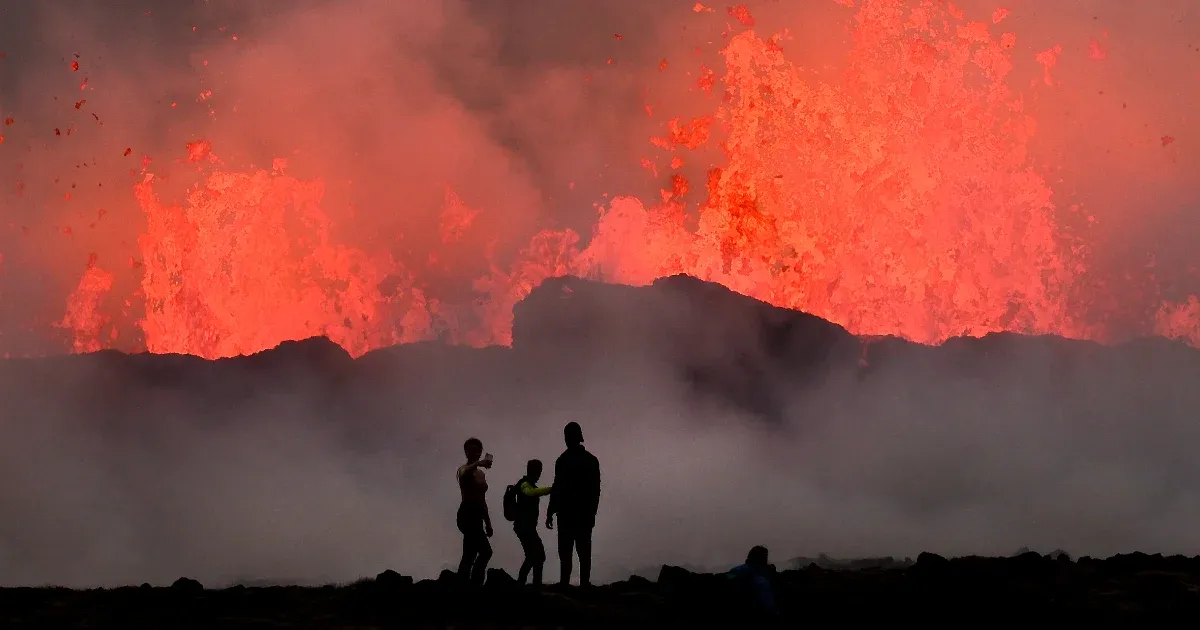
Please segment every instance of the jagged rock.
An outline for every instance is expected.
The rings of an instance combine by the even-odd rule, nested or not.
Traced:
[[[1044,579],[1051,577],[1057,572],[1057,563],[1049,556],[1044,556],[1036,552],[1030,551],[1009,560],[1013,566],[1011,570],[1015,574],[1027,575],[1031,578]]]
[[[861,344],[842,327],[805,313],[775,307],[733,292],[718,284],[704,282],[686,275],[657,279],[650,287],[640,288],[610,285],[571,277],[549,279],[514,307],[513,349],[540,354],[586,356],[591,360],[622,357],[621,349],[636,348],[643,356],[668,358],[696,396],[726,401],[771,420],[780,420],[783,403],[778,398],[779,385],[799,389],[832,370],[856,367]]]
[[[342,627],[446,626],[471,627],[751,627],[741,600],[724,576],[663,565],[657,583],[639,577],[589,590],[488,589],[464,591],[451,571],[407,589],[370,588],[383,583],[409,581],[395,571],[385,571],[372,580],[349,586],[204,589],[197,581],[181,577],[171,590],[205,596],[163,601],[153,588],[77,591],[65,589],[0,589],[0,610],[26,627],[62,627],[68,617],[79,627],[175,627],[199,624],[207,628],[262,627],[264,619],[279,627],[319,624]],[[1188,618],[1200,613],[1200,559],[1133,553],[1104,560],[1085,558],[1078,563],[1031,553],[1005,558],[966,557],[949,559],[925,552],[908,569],[827,570],[817,567],[779,572],[774,582],[781,626],[790,627],[821,619],[850,616],[858,623],[893,624],[900,619],[970,619],[984,613],[989,624],[1024,622],[1141,626],[1169,618]],[[511,580],[502,570],[489,573],[489,584],[503,585]],[[949,579],[908,579],[933,573]]]
[[[947,566],[949,562],[946,558],[937,554],[929,552],[923,552],[918,555],[916,566],[921,567],[940,567]]]
[[[517,585],[516,580],[503,569],[497,568],[488,568],[486,575],[485,586],[492,588],[511,588]]]
[[[174,591],[189,594],[203,592],[205,587],[198,581],[187,577],[181,577],[171,584],[171,589]]]
[[[666,593],[679,592],[683,592],[689,589],[693,582],[693,573],[681,567],[668,565],[663,565],[658,576],[657,581],[658,586]]]
[[[402,588],[413,585],[414,581],[411,576],[402,575],[393,570],[389,569],[382,572],[376,576],[375,582],[379,587],[391,589],[395,589]]]
[[[1023,563],[1030,566],[1037,566],[1044,562],[1049,556],[1044,556],[1034,551],[1027,551],[1025,552],[1013,557],[1013,560],[1019,563]]]
[[[915,564],[909,570],[910,574],[920,578],[933,579],[943,579],[949,576],[951,568],[951,562],[943,556],[928,552],[923,552],[919,554]]]
[[[793,569],[802,569],[812,565],[823,569],[840,570],[884,569],[905,568],[912,565],[913,561],[909,557],[900,562],[890,556],[874,558],[846,559],[835,559],[823,553],[816,558],[797,557],[786,561],[786,567]]]
[[[648,592],[653,590],[655,583],[644,577],[637,575],[633,575],[622,583],[618,583],[618,587],[622,590],[634,592]]]

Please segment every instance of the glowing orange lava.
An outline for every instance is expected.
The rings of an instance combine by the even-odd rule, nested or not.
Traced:
[[[941,3],[923,3],[909,12],[902,1],[875,1],[860,6],[851,61],[840,85],[812,83],[776,47],[750,31],[734,37],[725,50],[728,100],[717,116],[728,130],[726,166],[710,174],[708,198],[696,234],[685,234],[679,221],[662,215],[668,208],[625,212],[645,216],[644,243],[630,237],[629,218],[611,213],[601,221],[599,241],[615,233],[604,260],[620,264],[622,271],[605,275],[620,282],[644,282],[664,273],[683,271],[769,302],[817,314],[861,334],[897,334],[920,342],[938,342],[951,336],[1005,330],[1076,335],[1085,333],[1067,315],[1064,289],[1073,275],[1057,236],[1048,186],[1030,165],[1025,148],[1035,124],[1003,81],[1010,68],[1009,36],[993,37],[986,22],[966,23],[951,16]],[[631,267],[625,260],[654,252],[656,258]],[[691,146],[685,134],[671,134],[676,145]]]
[[[71,330],[74,336],[72,351],[78,353],[100,351],[105,345],[103,331],[110,319],[103,315],[100,308],[102,301],[112,288],[114,278],[112,274],[97,267],[95,256],[89,258],[87,267],[77,286],[68,299],[68,307],[63,319],[55,325]]]
[[[147,311],[143,326],[147,348],[152,352],[190,353],[211,358],[256,352],[285,340],[325,335],[355,354],[400,340],[381,332],[378,284],[383,278],[362,252],[329,243],[327,220],[318,206],[324,191],[320,182],[301,182],[275,171],[259,171],[251,173],[215,173],[187,195],[186,208],[163,205],[154,194],[152,176],[135,188],[138,201],[146,214],[147,232],[138,240],[145,266],[142,284]]]
[[[688,273],[774,304],[816,314],[863,335],[899,335],[922,343],[1004,330],[1088,338],[1096,333],[1068,311],[1066,290],[1083,269],[1056,225],[1050,187],[1032,166],[1026,148],[1037,127],[1020,97],[1007,84],[1015,35],[999,31],[1006,9],[972,22],[943,1],[867,0],[856,7],[853,51],[838,82],[820,83],[787,60],[777,41],[749,30],[732,37],[724,50],[724,79],[706,73],[709,88],[725,89],[725,99],[713,116],[669,121],[664,137],[653,139],[669,181],[659,200],[615,199],[603,210],[587,246],[571,231],[542,231],[513,263],[476,280],[477,300],[453,305],[429,298],[418,274],[394,261],[331,241],[329,221],[321,209],[322,183],[291,178],[280,170],[234,173],[215,170],[178,205],[158,199],[152,175],[134,189],[148,225],[139,242],[144,265],[145,339],[148,350],[220,357],[265,350],[287,340],[325,334],[355,355],[389,344],[439,338],[471,345],[511,343],[512,306],[547,276],[574,274],[642,285],[667,274]],[[72,296],[63,325],[75,330],[75,352],[101,347],[97,307],[113,280],[93,264]],[[677,173],[686,152],[710,144],[722,138],[726,163],[710,172],[696,228],[690,228],[682,197],[691,184]],[[1181,307],[1163,307],[1159,332],[1199,342],[1200,308],[1194,299]],[[478,215],[449,190],[440,233],[446,242],[457,241]],[[211,157],[212,146],[197,142],[186,148],[193,162]],[[1049,84],[1060,47],[1039,54]],[[746,26],[755,21],[740,4],[727,12]]]

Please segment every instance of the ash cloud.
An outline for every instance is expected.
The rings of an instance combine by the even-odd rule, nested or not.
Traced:
[[[1185,448],[1196,441],[1195,402],[1180,383],[1175,396],[1145,401],[1141,388],[1186,374],[1168,353],[1124,372],[1072,374],[1062,389],[1046,386],[1058,375],[1037,373],[1042,355],[1017,356],[994,381],[967,379],[940,367],[884,369],[865,385],[846,374],[801,392],[779,385],[786,424],[770,430],[743,412],[698,401],[680,380],[676,364],[644,347],[554,378],[532,365],[502,376],[431,354],[418,379],[362,386],[399,391],[355,418],[311,376],[294,375],[262,391],[242,392],[236,372],[215,382],[211,398],[184,397],[164,386],[136,396],[105,365],[74,369],[53,390],[11,370],[0,388],[5,400],[0,462],[0,583],[88,585],[170,581],[185,574],[211,584],[240,579],[347,580],[389,568],[426,577],[457,562],[453,477],[465,436],[478,435],[499,460],[490,477],[492,508],[529,456],[549,461],[561,450],[561,424],[578,420],[605,469],[605,492],[596,541],[596,571],[603,580],[661,562],[718,565],[738,561],[750,544],[768,544],[778,560],[797,554],[1007,553],[1021,546],[1099,554],[1132,550],[1196,553],[1197,497],[1185,482],[1197,473]],[[5,212],[16,227],[3,236],[4,277],[4,331],[55,316],[91,250],[105,263],[126,259],[141,223],[127,186],[144,153],[184,185],[189,167],[171,164],[189,139],[208,137],[221,157],[238,165],[288,156],[298,173],[360,183],[336,193],[364,208],[347,230],[354,239],[407,225],[419,251],[448,184],[487,210],[490,231],[509,238],[550,222],[586,229],[601,193],[653,192],[659,185],[635,166],[648,136],[660,131],[641,108],[659,56],[684,66],[697,42],[720,41],[720,26],[679,28],[678,3],[522,4],[519,10],[493,3],[126,3],[118,6],[64,1],[6,5],[1,23],[0,108],[18,117],[0,148],[0,166],[26,183],[20,198],[6,181]],[[1159,78],[1130,71],[1113,91],[1137,92],[1143,128],[1079,97],[1080,121],[1047,134],[1063,148],[1100,128],[1132,143],[1171,133],[1181,174],[1196,154],[1187,144],[1196,123],[1177,119],[1195,84],[1153,99]],[[1149,36],[1173,9],[1143,9],[1124,42],[1127,60],[1152,48],[1166,64],[1183,39]],[[1111,23],[1092,29],[1078,13],[1023,18],[1052,32],[1032,38],[1048,47],[1066,27],[1078,56],[1086,33],[1107,28],[1118,41],[1121,2],[1111,1]],[[710,107],[685,90],[687,78],[674,75],[657,102],[667,110]],[[519,562],[516,540],[500,525],[493,565],[513,569]],[[796,29],[835,49],[839,35],[812,19]],[[1066,150],[1093,173],[1128,161]],[[1120,223],[1150,201],[1112,202],[1109,225]],[[1141,146],[1147,163],[1119,181],[1142,182],[1162,153]],[[1194,191],[1173,175],[1163,186],[1185,208]],[[792,20],[783,9],[752,6],[764,26]],[[798,46],[815,64],[835,63],[838,55]],[[1182,223],[1165,221],[1144,238],[1155,244]],[[93,229],[82,229],[99,206],[110,211]],[[28,348],[61,347],[29,334]],[[241,392],[237,402],[222,403],[221,387]],[[214,101],[196,102],[199,91],[212,87]],[[79,52],[81,72],[66,68]]]

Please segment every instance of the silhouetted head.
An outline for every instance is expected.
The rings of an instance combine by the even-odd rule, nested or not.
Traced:
[[[543,465],[541,461],[537,459],[532,459],[527,462],[527,470],[526,479],[532,483],[536,483],[540,477],[543,470]]]
[[[472,436],[466,440],[464,444],[464,450],[468,463],[474,462],[480,459],[483,453],[483,446],[481,440]]]
[[[762,546],[754,546],[748,553],[745,563],[750,566],[765,567],[768,565],[768,549]]]
[[[576,446],[582,443],[584,440],[581,427],[577,422],[569,422],[564,429],[564,436],[567,446]]]

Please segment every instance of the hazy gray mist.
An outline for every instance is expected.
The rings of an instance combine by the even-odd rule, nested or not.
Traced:
[[[864,378],[849,367],[805,385],[778,385],[772,392],[786,410],[780,426],[688,389],[681,368],[650,331],[600,358],[563,357],[553,366],[528,354],[428,347],[394,383],[361,382],[338,391],[304,366],[265,383],[234,365],[200,378],[206,389],[186,394],[171,382],[132,387],[128,378],[83,361],[6,372],[4,440],[0,445],[0,583],[57,583],[75,585],[168,582],[184,574],[214,585],[241,579],[312,581],[350,580],[391,568],[423,578],[455,565],[461,541],[452,521],[459,495],[453,477],[466,436],[478,436],[498,461],[488,476],[496,531],[494,567],[516,569],[520,547],[499,512],[502,487],[519,478],[529,457],[551,462],[562,451],[561,426],[572,419],[583,424],[588,446],[602,461],[604,491],[595,537],[596,578],[607,581],[661,563],[717,566],[737,562],[751,544],[769,545],[778,560],[824,552],[839,556],[1009,553],[1021,547],[1098,555],[1129,551],[1197,553],[1200,493],[1192,482],[1200,470],[1190,452],[1200,435],[1195,419],[1196,351],[1163,342],[1140,349],[1128,367],[1081,352],[1064,354],[1030,342],[985,362],[986,370],[962,371],[948,357],[882,362]],[[754,359],[755,346],[729,342],[729,351]],[[53,377],[69,385],[43,392]],[[548,576],[557,572],[552,551]]]

